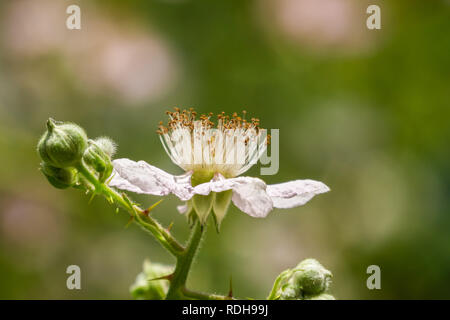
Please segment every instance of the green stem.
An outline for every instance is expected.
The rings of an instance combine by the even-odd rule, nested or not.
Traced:
[[[191,233],[191,235],[185,250],[182,255],[178,256],[175,270],[172,276],[169,290],[167,294],[166,299],[170,300],[183,298],[183,290],[185,286],[188,274],[202,237],[207,226],[202,226],[198,219]]]
[[[104,195],[107,199],[111,199],[129,212],[132,218],[136,218],[135,222],[137,223],[152,234],[160,244],[176,257],[180,256],[184,252],[184,247],[171,235],[169,231],[162,226],[154,219],[146,214],[145,211],[128,201],[120,194],[105,184],[98,181],[98,180],[82,162],[77,167],[78,171],[95,187],[95,191]]]
[[[138,224],[153,235],[160,244],[176,257],[177,261],[175,270],[170,279],[170,287],[165,299],[190,299],[213,300],[227,300],[232,298],[227,296],[198,292],[190,290],[186,288],[186,281],[191,267],[206,227],[201,225],[200,221],[197,221],[192,231],[185,249],[172,235],[168,230],[161,226],[158,222],[148,215],[148,211],[143,210],[129,200],[125,194],[121,194],[114,190],[104,183],[98,181],[96,177],[85,165],[82,160],[77,167],[78,172],[83,175],[86,180],[94,186],[95,192],[103,195],[109,200],[118,204],[130,213],[132,219]]]

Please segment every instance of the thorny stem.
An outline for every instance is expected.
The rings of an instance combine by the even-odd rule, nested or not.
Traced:
[[[160,244],[170,252],[177,260],[174,273],[168,277],[170,284],[166,299],[190,299],[213,300],[228,300],[232,297],[193,291],[186,288],[186,281],[194,258],[197,251],[206,227],[201,225],[199,221],[197,221],[192,231],[186,247],[183,247],[171,234],[167,229],[162,226],[154,219],[148,215],[148,211],[143,209],[131,202],[125,194],[120,194],[105,183],[101,183],[81,161],[76,168],[83,175],[86,180],[94,186],[95,192],[104,195],[110,202],[114,202],[128,211],[133,221],[152,234]]]
[[[174,272],[170,281],[170,287],[166,297],[167,300],[173,299],[177,299],[182,297],[182,289],[185,286],[188,274],[202,237],[207,226],[202,226],[199,221],[197,221],[192,231],[185,250],[182,255],[177,257],[177,263]]]
[[[144,210],[140,208],[122,195],[105,184],[98,181],[97,179],[83,163],[80,163],[77,167],[78,171],[95,187],[95,192],[103,194],[108,200],[111,200],[118,204],[128,211],[132,219],[146,230],[152,233],[158,242],[172,254],[176,257],[183,253],[184,247],[171,235],[169,231],[162,226],[154,219],[146,214]]]

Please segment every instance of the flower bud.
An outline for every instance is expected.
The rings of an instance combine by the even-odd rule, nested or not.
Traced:
[[[83,159],[86,165],[90,167],[99,174],[99,179],[102,183],[110,176],[113,170],[113,166],[111,162],[110,156],[114,151],[115,147],[111,140],[106,138],[102,138],[96,141],[88,140],[88,146],[85,151],[83,155]]]
[[[109,138],[107,137],[102,137],[95,139],[95,142],[106,155],[110,158],[112,158],[116,151],[116,143]]]
[[[53,167],[61,168],[65,168],[76,165],[80,160],[87,145],[87,137],[83,129],[76,124],[70,123],[57,122],[50,118],[47,122],[47,131],[40,139],[37,149],[42,160]]]
[[[53,186],[60,189],[64,189],[75,185],[77,181],[77,171],[73,168],[60,168],[54,167],[44,162],[40,163],[40,169],[42,172]]]
[[[294,285],[290,283],[284,286],[281,291],[279,299],[282,300],[298,300],[302,298],[302,294],[299,288]]]
[[[169,287],[169,282],[163,279],[161,280],[152,280],[169,275],[172,271],[172,267],[160,264],[152,263],[146,259],[143,266],[143,271],[138,275],[134,284],[130,287],[130,291],[133,297],[133,298],[143,300],[160,300],[164,299],[168,291]]]
[[[278,276],[271,293],[268,299],[291,300],[316,299],[335,299],[331,296],[324,293],[329,289],[332,275],[331,272],[324,268],[317,260],[311,259],[306,259],[297,265],[295,268],[286,270]]]
[[[317,260],[313,259],[306,259],[299,264],[295,269],[294,276],[294,281],[301,289],[305,294],[312,295],[318,294],[324,292],[328,289],[331,279],[332,275],[330,271],[324,268]]]

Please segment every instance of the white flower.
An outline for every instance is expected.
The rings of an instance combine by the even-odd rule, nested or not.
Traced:
[[[311,180],[297,180],[268,186],[263,180],[253,177],[236,177],[240,174],[248,170],[259,158],[264,151],[268,140],[263,129],[259,129],[259,120],[252,118],[251,123],[234,114],[231,119],[223,114],[218,115],[218,123],[216,129],[208,116],[202,116],[196,121],[194,110],[180,112],[177,108],[176,112],[170,113],[170,120],[167,128],[160,123],[159,134],[166,150],[173,162],[185,170],[185,174],[178,176],[172,175],[143,161],[136,162],[128,159],[117,159],[113,161],[114,173],[108,185],[137,193],[162,196],[173,194],[187,203],[177,209],[183,214],[194,208],[203,224],[210,211],[214,211],[216,220],[220,224],[227,211],[230,200],[242,211],[253,217],[265,217],[274,208],[291,208],[305,204],[317,194],[328,192],[329,188],[322,182]]]

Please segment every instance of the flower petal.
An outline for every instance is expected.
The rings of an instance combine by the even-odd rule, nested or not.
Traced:
[[[253,217],[262,218],[266,217],[273,208],[273,203],[271,199],[266,192],[266,184],[261,180],[257,178],[245,177],[241,177],[244,179],[245,183],[238,184],[233,190],[233,194],[232,199],[233,203],[241,210],[249,215]]]
[[[279,208],[291,208],[303,205],[313,198],[317,194],[321,194],[330,191],[329,187],[323,183],[318,181],[312,180],[297,180],[284,183],[276,184],[267,186],[267,193],[271,198],[273,202],[274,207]]]
[[[177,209],[180,214],[184,214],[188,212],[189,208],[188,204],[187,203],[186,201],[183,205],[179,205],[178,204]]]
[[[226,179],[220,175],[216,175],[214,179],[209,182],[201,184],[195,187],[194,188],[194,193],[203,195],[207,195],[211,192],[220,192],[232,189],[233,191],[232,200],[235,205],[242,211],[253,217],[266,217],[273,207],[272,201],[266,193],[266,184],[261,179],[250,177],[241,177]]]
[[[143,161],[136,162],[129,159],[117,159],[113,161],[114,171],[113,176],[109,184],[110,186],[137,193],[164,196],[172,193],[174,194],[183,201],[189,200],[193,195],[193,189],[190,183],[190,178],[192,174],[189,172],[180,176],[174,176]]]

